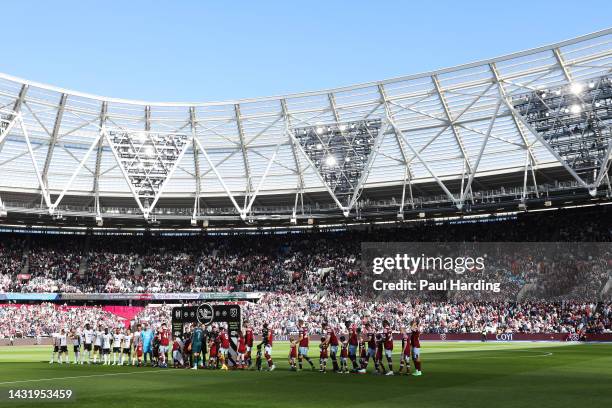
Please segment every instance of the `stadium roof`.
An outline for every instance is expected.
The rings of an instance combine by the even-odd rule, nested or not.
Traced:
[[[254,217],[291,219],[348,216],[389,204],[402,211],[444,202],[458,210],[475,197],[511,187],[538,194],[538,180],[573,184],[593,190],[598,186],[581,183],[559,156],[514,108],[516,98],[539,90],[552,89],[605,77],[612,69],[612,28],[559,43],[446,69],[346,87],[297,94],[219,102],[172,103],[125,100],[72,91],[0,74],[0,204],[11,214],[61,217],[73,215],[86,219],[192,220],[248,220]]]

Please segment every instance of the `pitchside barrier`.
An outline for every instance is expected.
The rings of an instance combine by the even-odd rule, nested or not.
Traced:
[[[485,336],[487,341],[498,341],[502,342],[519,341],[579,341],[580,339],[576,333],[489,333]],[[427,341],[482,341],[482,333],[422,333],[419,339]],[[604,333],[600,334],[586,334],[586,341],[601,342],[612,342],[612,333]],[[274,335],[274,341],[288,341],[290,335]],[[399,333],[395,333],[393,337],[395,341],[401,341],[402,337]],[[322,335],[319,334],[313,335],[311,332],[310,337],[311,341],[315,340]],[[261,341],[261,336],[255,335],[255,341]],[[342,333],[337,336],[343,335],[348,338],[348,334]],[[297,339],[297,332],[294,336]]]
[[[486,341],[501,342],[524,341],[556,341],[560,342],[571,341],[578,341],[579,339],[575,333],[571,334],[563,333],[501,333],[499,334],[487,334]],[[420,339],[427,341],[482,341],[482,335],[478,333],[452,334],[448,333],[444,334],[422,333]],[[29,337],[23,338],[19,337],[14,339],[14,346],[44,345],[48,346],[52,345],[52,339],[49,337],[41,337],[38,341],[34,338]],[[599,342],[612,342],[612,333],[605,333],[601,334],[586,334],[586,341]],[[274,337],[274,341],[288,341],[289,335],[278,335]],[[0,346],[7,346],[11,343],[7,337],[0,339]],[[232,336],[230,337],[233,353],[236,349],[236,338]],[[397,334],[393,336],[397,342],[401,341],[401,337]],[[261,336],[255,336],[255,342],[261,342]],[[399,350],[399,342],[397,345],[397,350]],[[311,334],[311,338],[314,338]]]
[[[234,365],[237,355],[237,346],[239,334],[242,328],[242,324],[241,307],[236,304],[227,305],[223,304],[212,305],[207,303],[200,304],[202,305],[175,307],[172,310],[172,331],[173,337],[184,337],[184,325],[188,323],[198,323],[204,326],[209,326],[215,323],[220,324],[226,324],[229,336],[230,344],[230,348],[228,358],[228,365]]]

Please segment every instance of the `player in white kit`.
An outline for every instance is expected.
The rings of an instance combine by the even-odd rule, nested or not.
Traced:
[[[112,365],[114,365],[118,364],[120,359],[121,359],[121,355],[123,336],[120,329],[116,328],[114,333],[113,334],[113,343],[112,347],[113,353],[113,360]]]
[[[83,358],[86,353],[87,355],[87,363],[90,364],[91,362],[91,358],[93,342],[95,338],[95,335],[88,322],[82,332],[83,338],[84,350],[81,356],[81,364],[83,364]]]
[[[103,362],[102,351],[102,345],[104,332],[102,330],[100,326],[99,325],[97,329],[94,333],[94,349],[93,353],[94,355],[93,360],[94,364],[97,363],[97,359],[99,358],[101,363]]]
[[[104,328],[104,332],[101,336],[101,340],[102,359],[104,365],[109,365],[110,363],[110,350],[113,337],[111,333],[109,333],[108,328]]]
[[[52,353],[51,358],[49,362],[49,364],[53,364],[55,361],[56,357],[56,353],[59,353],[59,333],[52,333],[51,338],[52,336]]]
[[[66,363],[69,363],[68,356],[68,336],[65,329],[61,329],[60,333],[58,337],[59,341],[59,345],[58,362],[63,365],[63,361],[62,357],[65,355],[66,359]]]
[[[133,336],[133,335],[128,328],[125,333],[124,335],[123,333],[123,345],[120,363],[120,365],[124,365],[125,362],[128,366],[130,364],[131,356],[131,348]]]
[[[78,364],[80,355],[81,343],[82,341],[80,332],[75,329],[72,329],[70,334],[70,338],[71,342],[72,342],[74,355],[73,360],[73,364]]]

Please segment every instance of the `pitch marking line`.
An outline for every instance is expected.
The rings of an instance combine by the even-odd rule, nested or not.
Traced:
[[[62,380],[71,379],[90,378],[99,377],[116,376],[137,374],[154,373],[168,371],[170,371],[166,369],[161,370],[145,371],[135,371],[123,373],[118,373],[96,374],[92,375],[72,376],[49,378],[36,379],[1,382],[0,381],[0,385],[6,385],[22,383],[38,382],[47,381]]]
[[[547,352],[543,353],[539,353],[534,355],[502,356],[487,356],[465,357],[455,357],[437,356],[431,355],[426,358],[429,360],[445,360],[468,359],[466,358],[473,359],[489,359],[512,358],[524,358],[545,357],[549,357],[553,355],[553,352]],[[511,350],[514,351],[519,351],[517,350]]]

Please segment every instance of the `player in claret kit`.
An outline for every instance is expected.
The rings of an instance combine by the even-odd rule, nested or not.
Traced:
[[[349,346],[347,341],[346,340],[345,336],[341,336],[340,339],[340,345],[341,349],[340,354],[340,363],[339,372],[345,374],[349,372],[348,369],[347,358],[348,360],[348,348]]]
[[[322,329],[326,336],[325,341],[329,347],[329,353],[332,361],[333,367],[333,372],[338,372],[339,368],[337,358],[337,354],[339,341],[334,328],[328,323],[323,323]]]
[[[166,323],[163,323],[160,330],[159,335],[160,342],[159,349],[159,366],[163,368],[167,368],[167,363],[168,353],[170,342],[170,331],[167,327]]]
[[[368,356],[367,345],[366,340],[361,332],[360,333],[358,350],[359,354],[359,363],[360,369],[356,371],[361,374],[365,374],[368,360]]]
[[[345,325],[349,331],[348,348],[348,354],[353,366],[353,372],[357,372],[360,367],[357,361],[357,355],[359,347],[360,339],[360,328],[358,328],[356,324],[350,324],[346,321]]]
[[[319,358],[320,366],[319,372],[326,373],[326,368],[328,356],[328,351],[329,345],[327,340],[325,336],[321,338],[321,342],[319,345],[320,354]]]
[[[383,336],[379,332],[376,336],[376,342],[375,365],[375,373],[379,375],[385,374],[385,369],[382,361],[383,357]]]
[[[289,360],[290,370],[293,371],[297,371],[296,362],[296,361],[298,354],[298,345],[294,337],[292,335],[289,340],[290,342],[290,349],[288,358]]]
[[[209,343],[208,341],[209,352],[208,369],[214,369],[218,368],[217,363],[218,362],[219,348],[218,333],[216,332],[216,328],[213,328],[209,335]]]
[[[269,371],[274,371],[276,367],[275,366],[272,359],[273,334],[273,330],[269,329],[267,323],[263,323],[262,339],[262,343],[264,347],[264,356],[267,360]]]
[[[184,365],[183,354],[183,345],[182,341],[179,337],[175,337],[173,342],[172,349],[173,367],[176,368],[183,367]]]
[[[420,349],[420,328],[419,323],[420,322],[416,321],[412,323],[410,339],[411,347],[411,354],[415,369],[413,376],[421,376],[422,374],[421,370]]]
[[[238,338],[237,355],[237,368],[240,369],[245,369],[246,367],[247,349],[246,345],[246,341],[244,333],[240,330]]]
[[[359,372],[363,374],[366,373],[370,358],[374,361],[376,370],[378,371],[378,365],[376,359],[376,351],[377,347],[376,334],[369,323],[366,326],[366,331],[364,334],[364,342],[367,342],[367,350],[366,355],[361,368]]]
[[[252,359],[251,355],[254,341],[254,335],[252,327],[247,323],[246,327],[245,336],[246,354],[247,362],[247,366],[250,368],[252,364]]]
[[[141,341],[136,344],[135,345],[135,363],[138,367],[142,367],[143,365],[143,353],[144,355],[143,346],[143,342]]]
[[[408,332],[403,328],[401,329],[402,339],[402,351],[400,359],[400,363],[399,374],[402,375],[403,373],[403,368],[405,367],[406,376],[410,374],[410,336]]]
[[[393,348],[393,334],[391,329],[390,324],[387,320],[383,320],[383,331],[382,335],[383,337],[384,355],[386,359],[388,366],[389,371],[385,374],[389,376],[394,376],[392,360]]]
[[[302,370],[303,368],[303,359],[305,359],[310,365],[313,372],[315,369],[314,365],[309,357],[308,358],[309,338],[308,330],[306,327],[303,320],[301,318],[298,322],[298,330],[299,334],[298,341],[299,345],[298,352],[298,361],[299,369]]]
[[[228,367],[226,363],[228,359],[228,355],[230,346],[229,336],[226,328],[222,327],[219,334],[219,344],[220,342],[219,356],[221,365],[221,369],[228,371]]]

